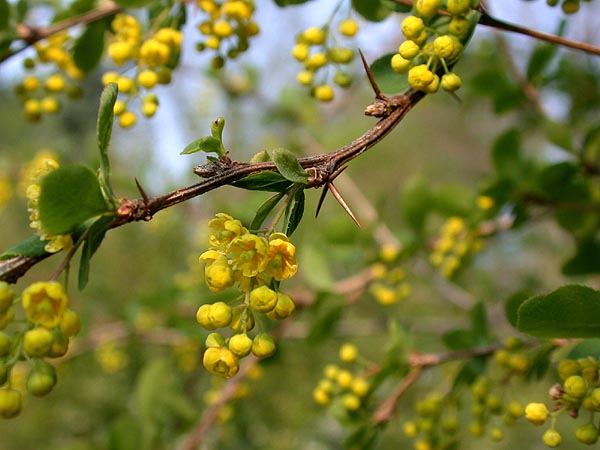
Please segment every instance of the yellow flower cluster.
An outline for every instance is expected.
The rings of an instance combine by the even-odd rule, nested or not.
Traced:
[[[339,356],[342,363],[345,363],[346,367],[335,364],[328,364],[324,369],[322,377],[313,391],[313,400],[320,405],[328,405],[333,402],[338,403],[349,413],[356,413],[364,406],[371,389],[371,384],[365,376],[356,373],[360,367],[357,364],[361,358],[358,348],[354,344],[346,343],[340,347]]]
[[[449,66],[453,65],[459,58],[463,50],[462,41],[468,37],[474,25],[468,20],[467,16],[480,2],[476,0],[449,0],[445,3],[440,0],[419,0],[414,3],[412,14],[404,19],[401,25],[401,30],[406,39],[398,48],[398,52],[391,58],[391,65],[394,71],[401,74],[408,74],[408,82],[414,89],[429,93],[436,93],[441,86],[444,91],[453,92],[459,89],[462,84],[461,78],[450,70]],[[450,16],[440,15],[443,11]],[[441,77],[436,73],[444,71]]]
[[[49,154],[44,154],[41,158],[37,158],[31,166],[32,171],[28,174],[29,182],[25,190],[25,195],[28,201],[28,209],[30,222],[30,226],[40,235],[40,239],[47,242],[44,248],[47,253],[56,253],[63,249],[67,250],[71,248],[73,244],[72,239],[70,235],[54,235],[45,231],[39,217],[39,207],[38,205],[41,192],[40,180],[46,175],[59,167],[58,162]]]
[[[122,66],[129,62],[135,63],[137,73],[132,78],[113,71],[106,72],[102,77],[102,81],[105,86],[112,82],[118,83],[119,93],[124,96],[115,103],[114,112],[118,119],[119,125],[123,128],[133,127],[137,120],[137,114],[129,109],[130,101],[145,91],[142,99],[141,112],[146,117],[151,117],[155,115],[159,104],[158,99],[151,90],[158,84],[170,84],[172,67],[176,66],[180,54],[183,35],[178,29],[166,27],[160,28],[143,40],[141,26],[135,17],[123,13],[115,16],[112,23],[114,34],[111,42],[108,46],[108,54],[117,66]]]
[[[534,425],[542,425],[550,418],[552,419],[550,426],[543,435],[542,440],[547,447],[554,448],[559,446],[562,441],[562,437],[555,427],[557,418],[565,412],[572,418],[584,417],[583,423],[575,429],[575,438],[584,445],[594,445],[600,437],[600,429],[595,422],[594,417],[600,410],[600,381],[599,377],[600,363],[596,358],[591,356],[586,358],[572,359],[564,359],[559,362],[557,369],[561,382],[550,389],[549,394],[554,404],[550,412],[544,403],[530,403],[526,408],[526,419]]]
[[[380,261],[371,266],[371,268],[374,280],[369,287],[369,292],[380,305],[387,306],[392,305],[408,297],[412,292],[412,287],[410,283],[406,281],[407,274],[403,268],[398,265],[399,248],[395,246],[387,246],[380,249]]]
[[[32,122],[37,122],[41,120],[44,114],[53,114],[59,111],[61,107],[60,95],[65,94],[71,98],[81,97],[81,89],[77,83],[85,75],[74,64],[70,51],[75,41],[67,31],[63,31],[35,44],[36,58],[26,58],[23,65],[28,72],[40,65],[50,65],[54,67],[47,76],[39,77],[30,74],[24,77],[23,81],[16,87],[16,93],[22,101],[26,119]]]
[[[340,46],[331,46],[327,42],[331,32],[329,24],[321,28],[311,26],[296,36],[296,43],[292,50],[293,57],[304,65],[304,70],[298,73],[297,79],[300,84],[311,87],[311,94],[319,101],[328,102],[333,100],[335,96],[333,86],[325,81],[315,83],[315,77],[322,73],[321,69],[331,66],[335,67],[335,74],[332,81],[341,88],[348,88],[352,82],[352,77],[341,67],[350,63],[354,58],[355,54],[352,49]],[[337,24],[338,36],[353,37],[358,31],[358,23],[352,19],[344,19]]]
[[[464,219],[455,216],[447,219],[440,229],[440,235],[433,244],[433,250],[429,258],[432,265],[439,267],[443,276],[449,278],[455,275],[457,271],[471,256],[479,251],[483,248],[483,242],[476,229],[470,229]]]
[[[239,371],[239,359],[251,353],[260,358],[268,357],[275,352],[275,344],[271,336],[266,333],[259,333],[252,338],[247,334],[255,327],[255,314],[263,314],[274,320],[279,320],[289,317],[295,310],[295,305],[291,297],[279,291],[279,282],[291,278],[296,274],[298,266],[295,247],[283,233],[271,233],[268,238],[251,233],[244,227],[240,221],[224,213],[220,213],[208,223],[211,230],[209,238],[210,248],[199,257],[199,261],[205,264],[205,282],[210,291],[219,292],[236,285],[242,293],[239,297],[241,304],[233,307],[224,302],[201,305],[196,316],[198,322],[209,331],[229,327],[233,330],[234,335],[226,339],[218,332],[210,333],[205,341],[207,349],[204,354],[203,363],[206,369],[212,373],[229,378]]]
[[[206,13],[208,17],[196,26],[203,37],[203,41],[196,45],[198,51],[214,51],[215,55],[212,61],[213,68],[218,69],[223,66],[227,58],[234,59],[249,48],[250,38],[257,35],[260,30],[259,26],[253,19],[255,9],[254,2],[250,0],[226,0],[222,1],[212,0],[198,0],[197,4],[200,10]]]
[[[10,380],[9,388],[0,389],[0,417],[7,418],[15,417],[21,411],[21,390],[39,397],[48,394],[57,382],[55,369],[43,359],[46,358],[57,358],[66,354],[70,338],[78,334],[80,327],[79,315],[68,308],[68,298],[61,284],[54,281],[33,283],[24,290],[21,297],[21,305],[24,311],[26,321],[16,322],[14,308],[14,294],[6,282],[0,282],[0,386]],[[28,326],[25,330],[18,330],[11,337],[5,329],[11,325],[17,326],[22,322]],[[27,374],[20,371],[22,366],[17,364],[19,360],[27,360],[31,368]],[[16,381],[22,378],[22,384]]]

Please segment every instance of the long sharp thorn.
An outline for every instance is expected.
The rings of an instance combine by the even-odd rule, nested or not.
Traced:
[[[318,217],[318,215],[326,197],[326,195],[328,191],[328,186],[327,184],[323,186],[323,189],[320,197],[318,203],[316,210],[315,217]]]
[[[327,182],[328,187],[334,197],[346,212],[351,218],[358,227],[362,227],[362,226],[354,214],[341,195],[335,186],[331,182]]]
[[[138,179],[136,178],[135,177],[135,182],[138,189],[144,201],[144,205],[148,205],[149,202],[149,198],[144,190],[141,185]]]
[[[360,49],[358,51],[361,58],[362,63],[372,88],[374,90],[376,98],[382,100],[386,98],[380,89],[371,71],[368,63],[364,55]]]

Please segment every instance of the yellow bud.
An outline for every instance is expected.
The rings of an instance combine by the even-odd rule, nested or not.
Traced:
[[[276,306],[278,299],[277,293],[266,286],[262,286],[252,290],[249,295],[249,301],[250,307],[254,310],[258,312],[266,313],[272,311]]]
[[[251,352],[253,345],[253,340],[245,334],[237,334],[229,338],[228,346],[232,353],[238,357],[242,358],[246,356]]]
[[[525,413],[527,420],[536,425],[542,425],[546,420],[549,416],[548,410],[545,404],[541,403],[529,403],[525,409]]]
[[[251,351],[256,357],[261,358],[269,357],[275,352],[276,348],[273,338],[269,334],[265,333],[259,333],[254,337]]]

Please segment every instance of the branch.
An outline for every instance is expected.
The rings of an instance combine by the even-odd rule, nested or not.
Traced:
[[[420,377],[423,373],[425,369],[450,361],[470,358],[478,356],[490,355],[502,347],[502,344],[495,344],[485,347],[477,348],[451,352],[440,354],[431,354],[411,353],[409,363],[410,369],[408,373],[400,382],[389,397],[382,401],[371,418],[376,425],[383,425],[393,418],[399,401],[402,396]]]
[[[502,21],[491,16],[482,8],[480,8],[481,18],[480,16],[479,24],[505,31],[525,35],[543,41],[600,56],[600,48],[589,44],[566,39],[562,37],[548,34],[517,25]],[[395,3],[413,7],[414,0],[393,0]],[[437,13],[444,15],[449,15],[446,11],[441,10]]]
[[[17,39],[22,41],[26,44],[16,50],[8,49],[0,55],[0,63],[1,63],[39,41],[48,38],[48,37],[78,25],[91,23],[116,14],[124,10],[118,5],[111,0],[105,0],[98,8],[70,18],[54,23],[45,27],[32,27],[24,23],[20,23],[16,25]]]
[[[333,180],[331,176],[338,169],[377,144],[398,125],[407,113],[427,94],[410,89],[404,93],[390,98],[377,99],[365,109],[366,116],[382,117],[376,124],[361,136],[350,143],[332,152],[298,159],[301,166],[311,174],[309,187],[317,188]],[[111,229],[136,221],[148,221],[158,212],[208,192],[225,185],[229,185],[250,175],[267,171],[277,171],[274,162],[248,163],[233,161],[225,156],[219,160],[194,169],[195,173],[207,179],[203,182],[155,197],[122,200]],[[34,265],[51,255],[31,257],[20,256],[0,261],[0,280],[14,283]]]

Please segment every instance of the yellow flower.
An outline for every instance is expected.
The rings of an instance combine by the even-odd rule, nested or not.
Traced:
[[[37,282],[32,284],[23,291],[22,298],[22,303],[28,319],[34,323],[49,328],[53,327],[59,324],[63,314],[67,307],[68,303],[68,298],[61,284],[52,280],[51,282]]]
[[[252,234],[245,234],[234,239],[230,244],[228,250],[233,262],[234,269],[241,271],[242,275],[246,277],[253,277],[264,271],[268,253],[269,245],[266,239]]]
[[[203,357],[203,365],[210,373],[227,378],[233,377],[239,371],[239,362],[237,357],[228,349],[223,347],[219,348],[212,347],[206,350]]]
[[[210,220],[208,224],[213,231],[208,239],[211,246],[218,247],[225,247],[231,243],[236,238],[247,233],[248,231],[241,223],[240,221],[224,213],[218,213],[215,219]]]
[[[296,250],[294,245],[288,241],[287,237],[279,232],[271,236],[269,244],[269,248],[267,256],[267,261],[265,269],[266,273],[270,275],[274,278],[279,281],[291,278],[296,274],[298,267],[297,260],[295,254]]]
[[[209,290],[216,292],[220,292],[233,285],[234,281],[232,270],[227,263],[216,263],[205,266],[205,280]]]
[[[262,286],[252,290],[249,295],[249,301],[250,307],[254,310],[258,312],[267,313],[273,310],[277,304],[278,298],[277,293],[268,287],[266,286]]]
[[[525,413],[527,420],[536,425],[542,425],[546,420],[549,416],[549,411],[544,403],[530,403],[526,406]]]

